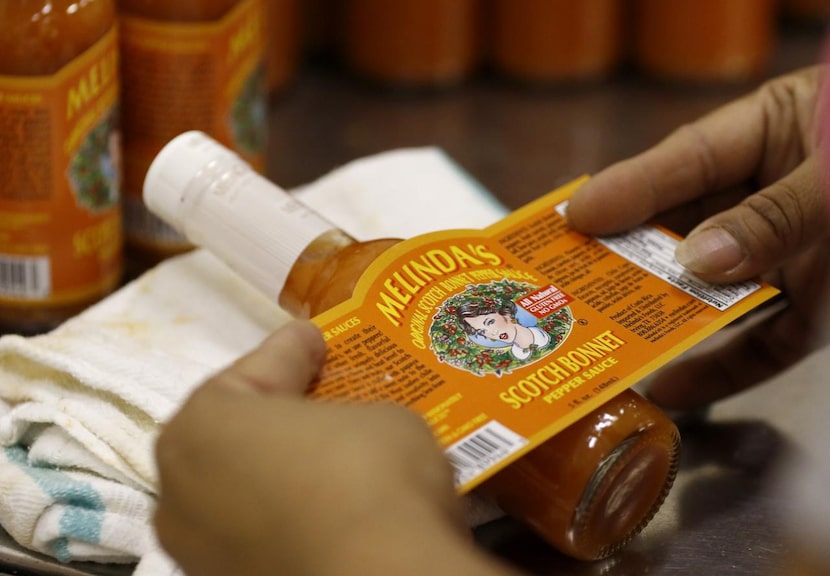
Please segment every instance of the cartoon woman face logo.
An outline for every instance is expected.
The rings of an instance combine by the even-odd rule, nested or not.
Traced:
[[[491,373],[498,375],[509,372],[514,368],[536,361],[556,349],[567,336],[570,331],[573,320],[568,307],[561,308],[545,318],[539,319],[516,304],[516,300],[537,288],[525,283],[506,280],[485,284],[471,285],[463,292],[446,300],[434,317],[430,332],[433,350],[441,361],[480,375]]]
[[[547,346],[552,341],[548,334],[536,326],[535,318],[525,312],[523,320],[519,320],[517,316],[518,307],[515,302],[507,300],[499,303],[495,306],[482,305],[481,301],[474,301],[466,302],[459,307],[456,312],[463,328],[473,341],[483,346],[490,347],[510,346],[510,351],[517,360],[527,360],[531,355],[533,346],[538,348]]]

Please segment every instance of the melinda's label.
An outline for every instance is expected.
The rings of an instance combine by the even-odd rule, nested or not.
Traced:
[[[9,305],[32,303],[65,304],[86,300],[117,282],[121,267],[120,150],[118,126],[118,60],[116,32],[114,28],[95,44],[52,76],[22,77],[0,76],[0,248],[0,304]]]
[[[329,344],[329,356],[315,394],[322,397],[369,401],[390,401],[410,407],[424,416],[454,465],[459,491],[466,491],[723,326],[778,293],[773,287],[752,282],[725,287],[712,286],[690,276],[672,259],[677,237],[662,229],[645,225],[629,234],[598,240],[572,231],[561,214],[563,203],[584,180],[578,180],[537,200],[483,231],[452,231],[427,234],[396,245],[374,262],[361,278],[352,299],[315,318]]]
[[[121,41],[124,114],[125,188],[125,218],[128,239],[163,249],[176,249],[189,245],[182,236],[146,210],[142,200],[143,181],[151,162],[166,143],[187,130],[201,130],[235,151],[260,172],[265,168],[266,91],[264,73],[263,5],[261,0],[244,0],[219,21],[204,23],[166,23],[128,16],[121,16]]]

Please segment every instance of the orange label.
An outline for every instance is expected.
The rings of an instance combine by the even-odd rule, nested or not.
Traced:
[[[47,77],[0,77],[0,205],[0,303],[11,304],[33,300],[59,304],[82,300],[113,284],[121,270],[120,145],[118,138],[118,60],[116,32],[114,28],[93,46],[54,75]]]
[[[485,230],[434,232],[395,245],[367,269],[350,300],[315,318],[327,339],[329,354],[315,396],[363,401],[394,401],[424,415],[456,469],[458,487],[463,493],[720,328],[777,293],[775,288],[755,282],[713,287],[689,275],[673,259],[677,236],[651,225],[608,239],[593,239],[570,230],[562,214],[567,197],[585,180],[578,180],[517,211]]]
[[[264,169],[266,91],[264,73],[263,5],[261,0],[244,0],[219,21],[204,23],[165,23],[128,16],[121,16],[122,81],[124,110],[125,192],[127,237],[153,244],[186,244],[183,239],[145,209],[142,199],[143,182],[150,164],[164,145],[177,135],[189,130],[201,130],[237,152],[259,171]]]

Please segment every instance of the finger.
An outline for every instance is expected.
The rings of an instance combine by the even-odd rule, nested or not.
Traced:
[[[170,504],[161,498],[154,513],[153,520],[157,538],[163,549],[184,569],[191,573],[195,558],[201,557],[210,550],[206,548],[198,533],[189,526],[182,526],[176,513],[169,510]]]
[[[746,198],[736,206],[717,214],[698,225],[677,248],[676,257],[679,263],[702,279],[713,282],[728,282],[748,279],[775,268],[784,261],[794,256],[827,234],[828,219],[824,209],[823,188],[815,156],[811,156],[786,177]]]
[[[292,321],[276,331],[251,352],[238,360],[227,369],[213,377],[205,386],[218,386],[251,392],[270,393],[285,393],[299,395],[306,391],[309,384],[318,374],[326,354],[325,344],[318,328],[312,323],[305,321]]]
[[[747,389],[777,374],[798,361],[818,345],[813,335],[807,320],[789,307],[775,313],[770,317],[739,333],[730,340],[704,353],[676,363],[665,368],[653,379],[645,394],[658,405],[667,410],[691,410],[702,407]]]
[[[676,130],[656,146],[641,154],[613,165],[588,180],[570,199],[567,210],[567,217],[572,227],[587,234],[610,234],[629,229],[648,220],[660,212],[706,194],[734,185],[750,177],[759,164],[764,151],[763,114],[756,98],[749,96],[736,101]]]
[[[586,182],[574,195],[569,203],[567,215],[571,225],[581,232],[598,235],[620,232],[642,223],[664,210],[755,178],[765,185],[793,169],[815,142],[815,133],[812,127],[816,90],[820,77],[820,67],[813,67],[775,79],[751,94],[720,108],[696,121],[678,129],[653,148],[633,158],[613,165]]]

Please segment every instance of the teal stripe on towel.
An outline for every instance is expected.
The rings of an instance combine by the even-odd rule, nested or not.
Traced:
[[[56,468],[41,466],[34,467],[29,465],[27,450],[19,445],[4,448],[8,462],[18,465],[27,475],[33,479],[42,490],[56,502],[66,506],[59,522],[61,537],[55,539],[51,544],[54,556],[60,561],[67,562],[73,560],[69,547],[69,541],[76,540],[96,544],[100,542],[105,505],[98,492],[88,483],[73,478]]]

